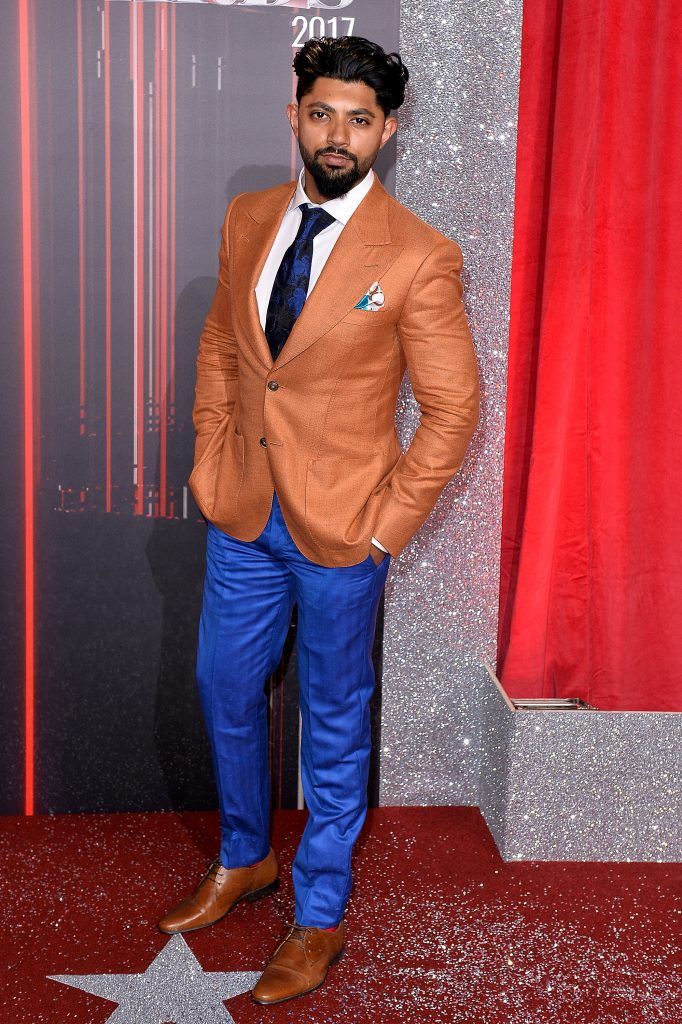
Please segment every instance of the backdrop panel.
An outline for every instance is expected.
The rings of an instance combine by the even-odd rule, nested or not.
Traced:
[[[459,0],[402,0],[401,51],[413,74],[410,103],[398,142],[397,198],[462,245],[464,262],[465,304],[478,355],[482,384],[481,420],[462,470],[446,488],[429,520],[391,569],[386,594],[381,764],[381,803],[477,803],[481,755],[481,724],[486,698],[485,675],[479,670],[482,656],[495,660],[504,415],[514,197],[516,134],[522,0],[492,0],[476,5]],[[406,444],[416,427],[418,411],[406,379],[399,407],[401,438]]]
[[[293,91],[292,54],[311,35],[362,34],[397,49],[400,5],[394,0],[353,0],[349,3],[271,5],[19,0],[2,6],[0,42],[3,261],[0,282],[4,335],[0,384],[3,436],[0,476],[5,502],[1,579],[4,739],[0,761],[0,809],[55,811],[213,806],[215,793],[193,679],[205,528],[186,485],[192,459],[192,407],[196,345],[215,284],[220,225],[232,195],[290,180],[298,169],[297,150],[283,110]],[[291,636],[282,671],[271,687],[272,757],[275,801],[286,805],[298,802],[298,726]],[[392,190],[394,148],[389,146],[377,165],[380,178]]]

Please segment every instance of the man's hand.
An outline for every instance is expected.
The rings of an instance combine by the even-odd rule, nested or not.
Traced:
[[[370,554],[375,564],[378,565],[381,563],[386,556],[387,553],[380,548],[372,542],[370,549]]]

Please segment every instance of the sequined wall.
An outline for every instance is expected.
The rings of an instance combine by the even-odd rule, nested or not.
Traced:
[[[380,798],[382,804],[477,804],[481,753],[481,716],[485,697],[479,668],[482,656],[494,662],[497,609],[507,342],[513,220],[518,84],[523,0],[491,0],[476,4],[455,0],[403,0],[401,11],[401,53],[411,73],[410,99],[403,111],[398,139],[397,198],[459,244],[463,252],[467,311],[478,354],[482,385],[482,419],[462,470],[443,493],[426,525],[392,568],[386,588]],[[399,405],[399,433],[405,446],[416,428],[419,410],[405,383]]]

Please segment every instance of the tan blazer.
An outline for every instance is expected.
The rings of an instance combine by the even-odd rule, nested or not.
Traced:
[[[274,365],[259,321],[255,287],[297,182],[237,196],[228,207],[222,232],[218,286],[199,343],[193,416],[196,433],[195,460],[189,483],[201,512],[220,529],[242,541],[256,540],[266,525],[276,487],[286,524],[297,547],[312,561],[325,566],[347,566],[365,559],[373,535],[396,557],[424,522],[442,490],[460,466],[478,419],[479,395],[476,359],[462,301],[461,249],[393,199],[377,179],[345,227]],[[405,366],[422,415],[409,449],[403,455],[395,430],[394,413]],[[385,306],[376,313],[353,308],[377,279],[385,295]]]

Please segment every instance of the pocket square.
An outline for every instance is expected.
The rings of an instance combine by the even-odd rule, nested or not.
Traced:
[[[354,308],[369,311],[378,312],[385,306],[385,296],[378,281],[372,284],[365,295],[359,301]]]

